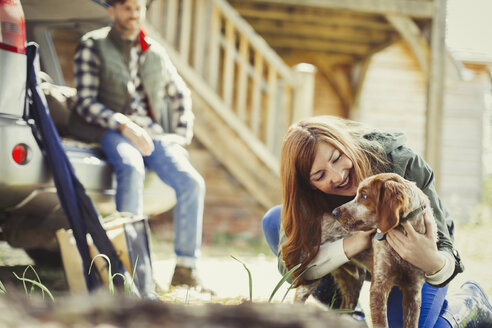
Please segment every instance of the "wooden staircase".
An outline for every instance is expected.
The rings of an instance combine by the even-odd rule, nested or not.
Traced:
[[[163,45],[193,94],[193,110],[196,116],[194,130],[197,138],[251,194],[263,207],[268,208],[281,202],[281,192],[279,174],[279,157],[282,138],[288,126],[293,122],[312,114],[314,87],[314,66],[302,64],[290,68],[225,0],[154,0],[148,11],[146,26],[148,34]]]

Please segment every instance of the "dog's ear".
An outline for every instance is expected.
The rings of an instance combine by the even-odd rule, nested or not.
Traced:
[[[405,203],[404,185],[394,180],[387,180],[380,184],[380,193],[379,202],[377,208],[377,213],[378,227],[383,234],[386,233],[398,225],[400,220],[401,211]]]

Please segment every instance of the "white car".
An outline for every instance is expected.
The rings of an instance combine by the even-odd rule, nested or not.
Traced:
[[[65,74],[71,70],[76,41],[84,33],[95,28],[108,24],[108,16],[104,7],[91,0],[0,0],[0,224],[0,239],[6,240],[11,246],[22,248],[36,261],[48,260],[57,247],[54,233],[59,227],[68,227],[68,222],[60,205],[48,163],[33,135],[32,122],[25,119],[26,103],[26,56],[24,52],[26,42],[33,41],[39,45],[41,69],[53,82],[44,84],[51,114],[61,136],[63,146],[77,176],[101,214],[106,215],[114,212],[114,180],[111,167],[98,146],[85,144],[71,139],[66,128],[70,106],[75,90],[65,86]],[[175,201],[173,191],[161,182],[152,171],[147,176],[144,197],[145,214],[149,215],[161,213],[170,209]],[[68,45],[73,45],[73,49],[64,49]]]

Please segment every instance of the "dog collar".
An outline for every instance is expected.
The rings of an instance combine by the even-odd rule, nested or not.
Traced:
[[[424,211],[426,207],[425,205],[421,205],[421,206],[412,211],[406,216],[400,219],[400,223],[407,221],[409,219],[418,215]],[[385,240],[386,238],[386,233],[382,233],[378,228],[376,234],[376,239],[380,241]]]

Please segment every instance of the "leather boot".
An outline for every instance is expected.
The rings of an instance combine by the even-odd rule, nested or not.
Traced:
[[[186,286],[197,290],[203,293],[210,293],[211,295],[215,295],[215,292],[213,290],[204,287],[198,274],[196,268],[192,268],[184,266],[178,264],[175,266],[175,270],[171,280],[171,286],[175,287],[180,286]]]
[[[455,293],[450,294],[446,297],[447,301],[447,307],[444,308],[441,315],[445,319],[454,327],[479,328],[492,327],[492,307],[487,296],[478,283],[472,281],[468,281],[461,286],[460,290]]]
[[[200,280],[197,273],[195,268],[192,268],[179,265],[176,265],[174,273],[171,282],[171,286],[175,286],[186,285],[190,287],[196,287],[200,285]]]

